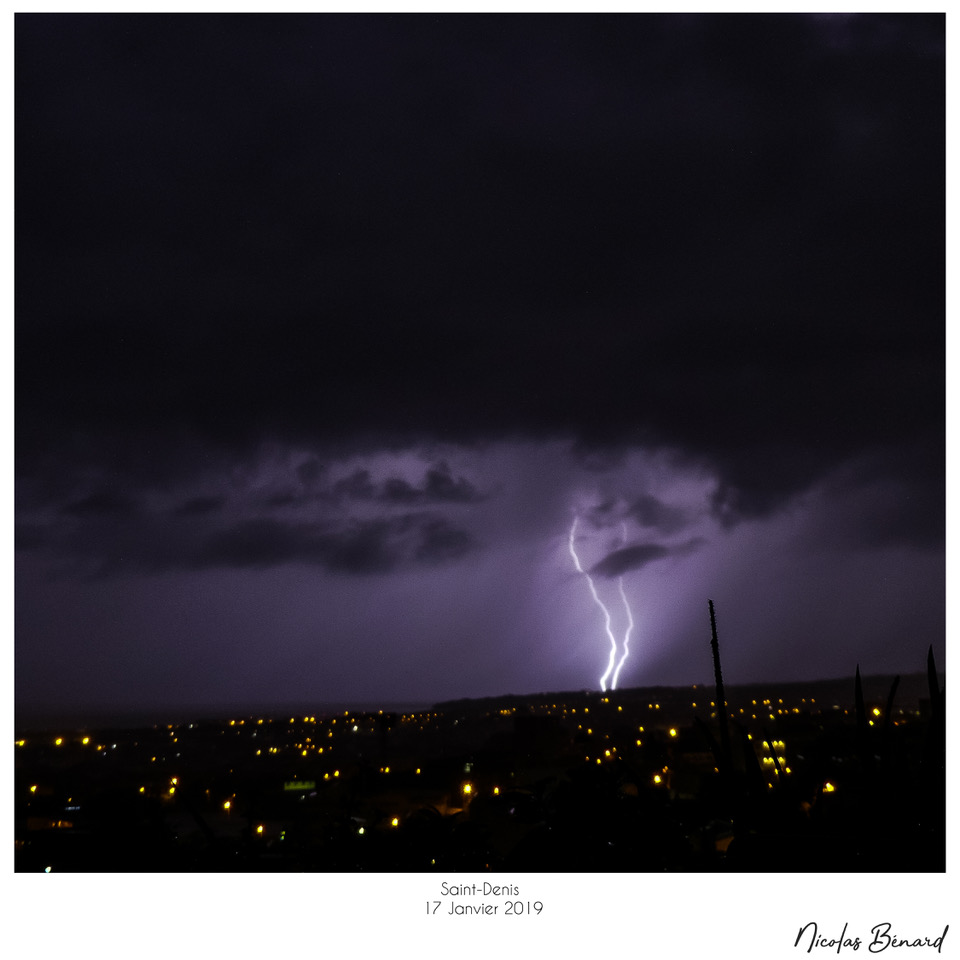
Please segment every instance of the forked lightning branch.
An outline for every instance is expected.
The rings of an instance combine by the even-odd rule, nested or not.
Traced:
[[[634,623],[632,612],[624,588],[622,575],[618,577],[618,589],[627,615],[627,624],[623,633],[622,646],[618,642],[612,626],[612,617],[609,609],[600,598],[593,577],[583,567],[577,552],[575,542],[579,517],[575,517],[569,533],[569,550],[577,570],[586,580],[592,597],[604,617],[604,630],[609,641],[610,649],[606,668],[599,681],[601,691],[615,690],[620,672],[629,654],[629,642]]]

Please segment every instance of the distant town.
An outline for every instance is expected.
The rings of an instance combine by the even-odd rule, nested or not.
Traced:
[[[446,702],[418,710],[324,710],[245,715],[128,727],[16,730],[15,869],[19,871],[237,871],[401,872],[460,871],[602,872],[613,871],[944,871],[944,754],[939,681],[919,675],[727,687],[722,711],[713,686],[567,692]]]

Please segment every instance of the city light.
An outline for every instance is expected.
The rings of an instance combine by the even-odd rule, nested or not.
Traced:
[[[155,762],[154,771],[161,767],[164,772],[150,781],[149,795],[162,801],[172,817],[183,801],[189,804],[177,817],[177,840],[186,839],[185,855],[189,856],[189,844],[195,842],[196,828],[190,821],[189,794],[180,795],[180,775],[170,776],[169,767],[175,763],[186,780],[215,812],[218,803],[224,816],[209,823],[214,832],[222,832],[224,845],[235,844],[241,855],[251,857],[251,863],[262,857],[278,857],[291,843],[278,843],[285,839],[284,826],[289,831],[295,817],[325,817],[329,811],[347,804],[357,804],[349,813],[355,837],[365,836],[367,823],[371,823],[372,839],[356,846],[367,852],[358,853],[357,864],[381,855],[374,836],[381,830],[398,829],[403,818],[389,814],[381,820],[374,810],[403,809],[406,813],[431,807],[443,817],[479,817],[485,821],[492,811],[483,811],[482,798],[505,798],[501,816],[521,814],[521,806],[514,806],[513,798],[526,809],[526,803],[542,802],[541,787],[521,760],[513,769],[490,767],[494,784],[488,781],[477,766],[476,759],[465,748],[454,768],[445,773],[443,765],[432,767],[430,777],[421,777],[422,768],[414,764],[430,757],[430,745],[416,744],[417,753],[401,742],[391,741],[391,766],[372,767],[381,771],[376,783],[365,773],[371,769],[365,760],[370,714],[351,713],[339,729],[347,733],[354,725],[365,737],[340,738],[333,746],[324,734],[334,723],[327,715],[319,718],[320,729],[301,726],[299,720],[290,728],[280,724],[269,727],[266,719],[259,726],[253,717],[248,732],[240,720],[198,727],[195,733],[184,724],[170,730],[154,727],[164,746],[158,749],[157,735],[147,732],[124,739],[124,749],[111,756],[127,757],[143,771],[149,761]],[[553,716],[551,723],[563,727],[568,735],[565,744],[579,743],[582,750],[578,756],[589,768],[607,766],[608,771],[624,765],[622,761],[631,756],[642,772],[627,774],[622,782],[611,784],[619,796],[642,797],[644,786],[664,804],[681,803],[686,796],[709,796],[717,766],[702,749],[691,722],[692,702],[707,704],[707,700],[690,701],[682,690],[675,698],[663,693],[659,702],[622,692],[623,704],[611,703],[612,696],[588,694],[592,707],[546,702],[530,698],[528,702],[508,708],[486,704],[472,717],[468,709],[463,712],[393,716],[397,723],[411,722],[413,731],[442,727],[456,727],[457,722],[467,729],[468,743],[474,735],[473,722],[485,716],[508,725],[516,715]],[[189,737],[209,738],[212,749],[218,736],[221,745],[227,738],[238,745],[237,755],[253,766],[252,753],[239,745],[244,736],[259,736],[262,756],[279,754],[289,760],[269,775],[270,790],[284,791],[285,801],[271,815],[271,831],[268,835],[265,822],[248,819],[247,806],[238,811],[239,821],[232,815],[236,793],[216,800],[232,777],[245,776],[243,771],[226,768],[237,760],[228,760],[220,774],[225,780],[215,780],[201,762],[177,760],[170,749],[174,731],[183,734],[185,757],[199,757],[201,751],[187,752]],[[31,803],[20,793],[26,827],[18,826],[17,847],[18,858],[27,856],[33,831],[73,830],[75,821],[58,820],[59,812],[54,806],[70,792],[86,807],[81,783],[65,780],[62,790],[45,780],[42,791],[38,780],[31,783],[33,777],[44,775],[41,765],[56,741],[71,748],[85,739],[95,746],[97,742],[80,731],[65,730],[61,737],[44,736],[30,744],[38,752],[37,766],[21,774],[33,799]],[[779,778],[803,776],[804,759],[809,747],[804,729],[794,732],[787,726],[777,731],[778,736],[791,737],[791,748],[787,751],[784,739],[765,739],[759,728],[743,735],[750,740],[769,792],[773,796]],[[326,743],[328,757],[335,746],[342,767],[316,770],[297,767],[301,755],[311,757],[320,750],[315,740]],[[642,738],[645,727],[637,723],[645,711],[659,712],[664,721],[657,724],[649,746]],[[286,853],[290,856],[313,856],[308,847],[315,842],[310,835],[301,836],[291,845],[297,849]],[[129,766],[120,785],[125,792],[136,782],[137,766]],[[560,748],[552,761],[558,769],[573,762],[571,755]],[[838,789],[833,781],[822,780],[819,792],[832,794]],[[84,833],[89,829],[85,814],[77,814],[76,826]],[[887,720],[877,707],[866,709],[868,718]],[[145,803],[148,787],[143,781],[134,788]],[[792,713],[797,698],[786,698],[784,713]],[[824,801],[824,817],[834,816],[831,801]],[[648,766],[642,746],[657,759]],[[260,838],[245,855],[242,844],[251,844],[251,838]],[[29,761],[29,751],[17,752],[18,767],[25,755]],[[901,722],[915,723],[912,711],[907,718],[900,714]],[[33,860],[31,869],[43,869],[42,860]],[[776,695],[764,709],[776,710]],[[302,803],[300,815],[289,801]],[[419,811],[403,835],[419,821]],[[427,862],[437,849],[424,850]],[[408,778],[412,772],[418,776],[416,786]],[[59,862],[58,871],[73,866]],[[110,753],[111,743],[99,748]],[[49,797],[50,809],[40,803]],[[786,766],[788,755],[795,767]],[[852,785],[843,779],[847,792]],[[812,796],[806,808],[814,806]],[[604,771],[598,770],[594,776],[600,777]],[[81,809],[67,805],[66,810]],[[256,812],[267,812],[266,806]],[[236,825],[231,830],[231,817]],[[481,780],[468,779],[475,775]]]

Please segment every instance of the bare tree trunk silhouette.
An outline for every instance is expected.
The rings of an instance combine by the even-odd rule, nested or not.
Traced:
[[[714,665],[716,689],[716,699],[718,715],[722,756],[725,775],[729,777],[732,772],[732,759],[727,716],[726,704],[720,660],[714,605],[712,600],[708,600],[710,616],[712,637],[711,643]]]

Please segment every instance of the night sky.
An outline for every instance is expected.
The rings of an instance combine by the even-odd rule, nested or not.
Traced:
[[[335,702],[431,702],[453,697],[597,688],[610,651],[601,613],[571,555],[568,535],[622,631],[621,581],[635,620],[620,687],[711,681],[709,598],[715,600],[726,683],[922,671],[930,643],[942,666],[945,628],[944,457],[944,16],[442,15],[18,15],[16,19],[15,680],[18,709],[153,709]]]

